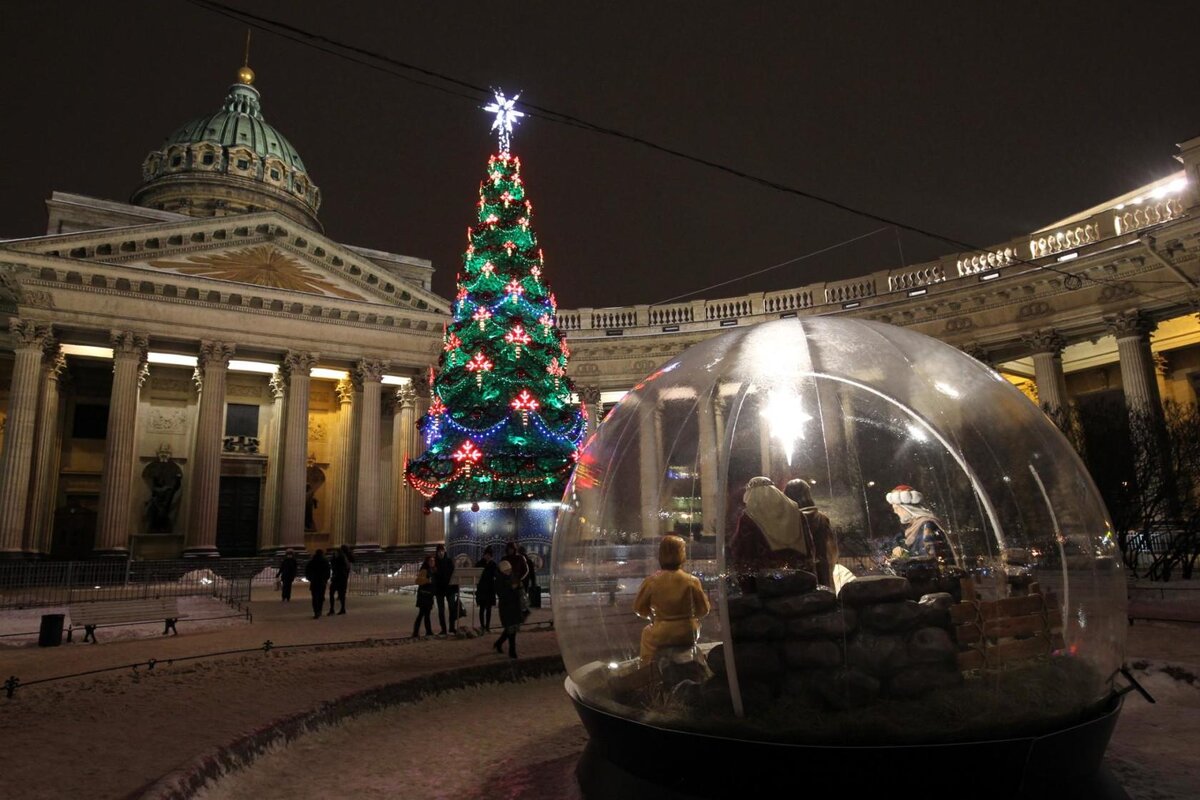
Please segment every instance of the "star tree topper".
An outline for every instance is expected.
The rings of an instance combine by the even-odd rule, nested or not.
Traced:
[[[511,136],[514,126],[524,114],[514,109],[514,104],[519,98],[519,93],[507,100],[502,91],[495,91],[495,101],[482,109],[495,115],[491,130],[498,130],[499,148],[501,154],[507,154],[510,150]]]

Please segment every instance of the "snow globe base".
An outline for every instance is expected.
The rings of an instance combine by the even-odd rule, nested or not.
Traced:
[[[958,743],[868,746],[799,745],[724,737],[650,725],[585,703],[571,678],[564,685],[591,739],[576,772],[584,797],[590,800],[651,796],[672,800],[739,797],[751,790],[757,795],[820,791],[855,792],[937,787],[968,792],[974,798],[1087,798],[1097,800],[1128,800],[1128,796],[1102,764],[1103,755],[1116,724],[1122,700],[1115,692],[1091,718],[1043,735]],[[681,770],[681,763],[727,765],[729,769]]]

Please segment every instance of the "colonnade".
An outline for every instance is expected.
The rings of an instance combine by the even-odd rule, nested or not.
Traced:
[[[384,387],[385,360],[361,359],[337,386],[339,435],[330,544],[347,544],[358,550],[376,550],[424,542],[425,521],[421,499],[404,481],[404,464],[425,449],[415,423],[429,405],[410,383]],[[15,347],[5,435],[0,460],[0,557],[21,558],[48,554],[51,549],[64,428],[67,363],[52,325],[14,317],[9,324]],[[260,511],[259,551],[305,548],[305,512],[308,457],[310,372],[319,362],[319,353],[288,350],[268,384],[273,409],[265,438],[269,443]],[[134,483],[140,463],[137,451],[139,397],[148,375],[148,333],[116,329],[110,333],[113,373],[100,486],[94,553],[98,555],[128,556],[135,531]],[[218,556],[217,529],[225,435],[227,372],[238,347],[229,341],[199,341],[195,379],[199,397],[187,483],[187,518],[177,521],[184,533],[184,556]],[[395,391],[386,401],[393,444],[390,471],[384,468],[384,388]]]
[[[664,492],[665,454],[662,448],[662,421],[665,407],[671,402],[695,403],[689,424],[696,425],[697,452],[694,466],[699,471],[700,511],[706,532],[711,532],[712,521],[719,512],[718,479],[722,453],[726,447],[724,400],[715,392],[686,400],[663,400],[649,387],[638,396],[637,427],[640,498],[640,521],[643,533],[653,536],[663,532],[665,508]],[[1137,309],[1105,318],[1106,329],[1116,339],[1124,396],[1130,413],[1146,414],[1161,421],[1162,408],[1150,338],[1157,325],[1153,319]],[[1039,405],[1055,423],[1064,428],[1070,423],[1071,408],[1061,354],[1071,341],[1056,329],[1039,329],[1021,337],[1022,344],[1033,360]],[[602,413],[599,387],[582,385],[577,391],[588,413],[588,436],[595,432]],[[761,475],[772,474],[770,430],[761,424],[759,437]],[[987,364],[990,354],[969,346],[962,349]],[[843,431],[832,429],[826,434],[851,437],[854,433],[852,426]],[[822,404],[837,412],[836,398],[822,396]],[[850,439],[834,444],[835,449],[850,445]]]

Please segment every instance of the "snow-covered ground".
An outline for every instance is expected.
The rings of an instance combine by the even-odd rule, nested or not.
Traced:
[[[581,797],[573,779],[574,759],[585,747],[588,738],[565,692],[562,677],[550,677],[513,684],[488,685],[446,693],[418,703],[360,717],[304,737],[257,760],[251,768],[233,774],[196,796],[208,800],[294,800],[299,797],[407,798],[471,800],[475,798],[533,798],[555,800]]]
[[[255,592],[253,624],[235,620],[207,631],[181,623],[179,637],[161,637],[161,627],[138,639],[101,638],[100,645],[0,648],[0,679],[17,674],[23,682],[154,658],[160,663],[152,672],[124,670],[20,687],[12,700],[0,699],[0,798],[125,798],[201,754],[284,717],[358,691],[458,667],[506,662],[491,649],[491,638],[274,651],[183,661],[185,656],[257,646],[270,638],[276,645],[392,638],[410,633],[415,610],[411,596],[350,597],[349,614],[314,621],[305,594],[284,605],[273,592]],[[573,768],[585,736],[557,678],[463,690],[361,717],[307,736],[209,789],[213,797],[364,797],[473,798],[573,798]],[[1108,757],[1108,764],[1134,799],[1200,798],[1200,680],[1200,625],[1138,623],[1129,629],[1128,662],[1159,703],[1151,706],[1135,694],[1128,695]],[[522,656],[550,655],[558,649],[553,633],[529,633],[521,636]]]
[[[176,630],[191,633],[206,631],[247,623],[245,615],[227,603],[210,597],[196,596],[177,597],[177,606],[180,616]],[[68,606],[57,606],[0,611],[0,647],[22,647],[36,644],[42,615],[64,614],[64,629],[72,623]],[[96,637],[104,642],[123,640],[151,638],[162,635],[164,625],[162,621],[148,623],[97,628]],[[72,636],[75,642],[81,642],[84,635],[82,628],[77,626]]]

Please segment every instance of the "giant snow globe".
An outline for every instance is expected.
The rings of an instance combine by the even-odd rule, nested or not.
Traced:
[[[732,796],[768,789],[935,788],[981,796],[1036,796],[1093,781],[1119,708],[1115,678],[1123,662],[1125,581],[1105,507],[1073,448],[1044,413],[997,373],[952,347],[906,329],[858,320],[812,317],[777,321],[731,332],[695,346],[646,377],[613,409],[584,450],[564,497],[553,548],[552,604],[571,694],[601,760],[630,777],[698,796]]]

